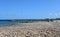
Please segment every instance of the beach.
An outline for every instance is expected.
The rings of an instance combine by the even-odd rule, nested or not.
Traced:
[[[32,23],[23,23],[15,25],[5,26],[1,26],[0,29],[0,37],[60,37],[60,22],[34,22]]]

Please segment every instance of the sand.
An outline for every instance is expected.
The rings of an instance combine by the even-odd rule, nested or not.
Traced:
[[[22,23],[17,25],[5,26],[0,27],[0,37],[60,37],[60,22],[36,22],[32,23]]]

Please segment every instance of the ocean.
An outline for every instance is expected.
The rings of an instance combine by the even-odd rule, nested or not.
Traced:
[[[13,24],[18,24],[20,22],[14,22],[4,21],[0,21],[0,26],[12,25]]]

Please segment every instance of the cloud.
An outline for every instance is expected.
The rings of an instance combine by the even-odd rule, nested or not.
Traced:
[[[49,16],[54,17],[60,17],[60,12],[55,12],[57,13],[49,13]]]

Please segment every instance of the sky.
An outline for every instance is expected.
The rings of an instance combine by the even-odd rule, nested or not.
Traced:
[[[60,18],[60,0],[0,0],[0,19],[35,19],[48,18]]]

